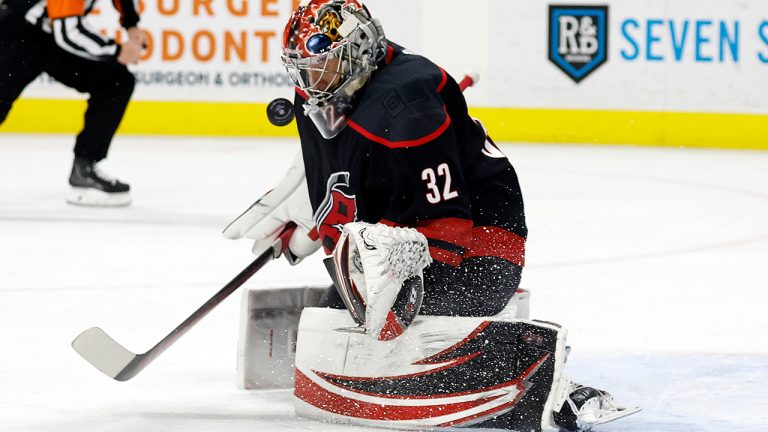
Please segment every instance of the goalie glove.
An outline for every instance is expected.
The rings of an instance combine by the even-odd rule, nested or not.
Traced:
[[[288,247],[285,251],[285,256],[292,265],[296,265],[304,258],[312,254],[320,248],[321,244],[316,233],[306,181],[303,160],[300,152],[283,178],[276,188],[266,193],[241,215],[226,227],[222,234],[228,239],[248,238],[254,240],[252,250],[255,255],[260,255],[275,243],[288,224],[292,222],[296,224],[296,228],[288,243]]]
[[[413,228],[394,228],[381,224],[355,223],[346,224],[332,256],[334,281],[341,297],[357,324],[365,327],[366,333],[382,341],[391,340],[402,334],[413,321],[418,313],[424,296],[423,270],[431,261],[426,238]]]

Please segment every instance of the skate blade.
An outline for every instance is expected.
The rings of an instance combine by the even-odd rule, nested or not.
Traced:
[[[66,199],[67,203],[74,205],[92,207],[119,207],[128,206],[131,202],[130,192],[112,193],[107,193],[96,189],[90,188],[72,187]]]
[[[621,407],[616,411],[603,415],[599,418],[589,423],[593,425],[599,425],[614,421],[628,416],[639,412],[643,409],[639,407]]]

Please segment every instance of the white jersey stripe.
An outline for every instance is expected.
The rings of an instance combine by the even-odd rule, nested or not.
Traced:
[[[104,60],[113,56],[117,53],[117,45],[113,42],[104,38],[97,33],[89,31],[82,21],[82,17],[70,17],[53,21],[53,35],[58,45],[63,49],[77,56],[91,60]],[[103,42],[96,42],[98,40]]]
[[[40,28],[44,31],[52,34],[58,46],[68,52],[80,57],[90,60],[106,60],[114,56],[118,52],[118,47],[113,40],[103,37],[97,32],[88,27],[87,22],[80,16],[74,16],[51,21],[47,16],[46,5],[46,0],[39,0],[25,15],[26,21]],[[85,9],[87,13],[92,9],[96,0],[86,0]]]
[[[25,20],[30,23],[37,26],[41,19],[45,18],[46,12],[46,4],[45,0],[41,0],[29,9],[25,16]]]

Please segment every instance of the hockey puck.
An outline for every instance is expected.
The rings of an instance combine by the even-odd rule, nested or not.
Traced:
[[[282,127],[290,124],[294,117],[294,106],[290,100],[283,98],[279,98],[270,102],[267,108],[267,116],[269,120],[273,125]]]

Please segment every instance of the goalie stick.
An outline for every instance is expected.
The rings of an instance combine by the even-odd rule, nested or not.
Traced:
[[[278,257],[287,249],[288,241],[296,226],[290,222],[280,235],[274,245],[259,256],[190,316],[148,351],[142,354],[135,354],[122,346],[101,329],[96,327],[85,330],[73,340],[72,346],[76,352],[95,367],[108,376],[118,381],[128,381],[144,369],[225,299],[270,261]]]

